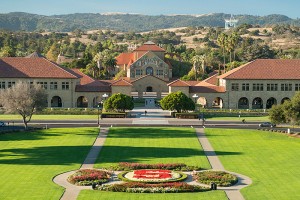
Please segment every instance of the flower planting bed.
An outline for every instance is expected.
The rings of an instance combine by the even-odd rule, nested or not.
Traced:
[[[175,182],[179,182],[185,180],[187,177],[187,175],[181,172],[177,172],[169,170],[158,170],[147,169],[143,170],[136,170],[128,172],[123,172],[118,175],[118,178],[124,181],[130,182],[131,181],[136,182],[155,183]]]
[[[102,185],[97,187],[96,189],[103,191],[120,192],[141,193],[173,193],[194,192],[201,192],[208,191],[211,189],[207,187],[206,187],[191,185],[190,185],[186,183],[180,183],[176,182],[172,183],[167,183],[151,184],[135,182],[127,182],[127,183],[108,185]]]
[[[124,171],[132,170],[145,169],[154,169],[169,170],[182,171],[186,171],[199,170],[202,168],[195,166],[187,166],[186,164],[180,163],[162,164],[164,163],[156,164],[150,164],[134,163],[124,162],[120,162],[118,165],[118,166],[113,167],[113,170]]]
[[[100,184],[108,182],[109,178],[111,177],[111,173],[105,171],[93,169],[82,169],[84,170],[79,170],[72,175],[68,177],[68,181],[73,184],[75,185],[86,186],[92,185],[93,183],[98,184]]]
[[[238,182],[238,178],[234,175],[226,172],[220,171],[204,171],[202,172],[198,172],[193,178],[199,182],[202,183],[206,184],[210,184],[213,182],[220,186],[226,187],[231,186],[237,183]]]

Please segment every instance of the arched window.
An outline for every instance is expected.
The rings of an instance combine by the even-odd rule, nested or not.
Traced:
[[[53,98],[52,96],[51,103],[51,107],[62,107],[62,99],[58,96],[54,96]]]
[[[77,107],[80,108],[87,108],[88,106],[88,99],[86,97],[82,96],[80,96],[79,98],[78,96],[77,103]]]
[[[239,99],[238,105],[238,109],[249,109],[249,100],[245,97],[243,97]]]

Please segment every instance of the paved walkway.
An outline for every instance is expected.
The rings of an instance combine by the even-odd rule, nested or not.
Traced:
[[[67,181],[68,177],[76,172],[78,170],[76,170],[61,174],[55,177],[54,177],[53,181],[57,184],[62,186],[65,188],[65,192],[61,198],[61,200],[73,200],[77,199],[77,197],[82,189],[92,189],[91,186],[75,186]],[[90,169],[94,167],[94,164],[102,147],[107,136],[108,130],[108,128],[101,128],[99,132],[99,134],[94,143],[90,151],[80,169]]]
[[[64,193],[61,198],[61,200],[75,200],[78,196],[81,190],[86,189],[92,190],[91,186],[76,186],[68,182],[67,179],[70,175],[76,172],[78,170],[74,170],[69,172],[58,175],[58,176],[54,177],[53,181],[57,184],[62,186],[66,189]],[[226,171],[218,158],[204,133],[204,128],[196,128],[197,136],[202,147],[210,163],[213,170]],[[94,143],[90,151],[80,169],[90,169],[94,167],[94,164],[100,152],[108,133],[108,128],[100,128],[99,134]],[[218,189],[224,190],[229,200],[245,200],[239,190],[251,184],[252,182],[250,178],[236,173],[231,172],[230,173],[234,174],[239,178],[239,182],[235,185],[230,187],[218,187]],[[186,182],[193,185],[200,185],[207,186],[197,182],[192,179],[191,172],[186,172],[188,175]],[[107,184],[121,183],[121,181],[114,181]],[[116,171],[115,174],[119,174]]]
[[[198,139],[203,148],[204,152],[207,157],[210,164],[213,170],[222,171],[226,171],[222,164],[211,145],[204,133],[204,129],[202,128],[196,128],[196,131]],[[245,187],[246,187],[252,183],[252,181],[249,177],[239,174],[232,172],[228,172],[237,176],[239,180],[237,184],[233,186],[229,187],[218,187],[218,189],[224,190],[229,200],[244,200],[244,198],[240,192],[239,190]]]

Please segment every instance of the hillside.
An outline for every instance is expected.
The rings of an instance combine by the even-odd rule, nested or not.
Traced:
[[[230,18],[230,14],[219,13],[204,15],[192,16],[194,15],[174,15],[170,16],[164,15],[155,16],[132,14],[110,14],[112,15],[104,14],[81,13],[62,15],[47,16],[18,12],[13,12],[15,13],[0,14],[0,29],[4,29],[16,31],[22,30],[27,31],[38,31],[43,30],[47,31],[68,32],[77,29],[86,30],[101,29],[105,28],[120,31],[133,31],[137,32],[161,29],[192,26],[224,27],[224,18]],[[282,15],[255,16],[249,15],[238,15],[234,17],[239,20],[239,25],[244,23],[263,26],[268,25],[284,23],[287,24],[300,25],[300,19],[292,19],[286,16]]]

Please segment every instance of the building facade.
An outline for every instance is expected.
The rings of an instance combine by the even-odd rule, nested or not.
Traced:
[[[259,59],[246,64],[221,75],[216,72],[211,73],[208,79],[201,81],[192,81],[172,80],[172,66],[164,58],[164,50],[152,43],[147,43],[130,53],[122,54],[117,58],[118,62],[118,67],[127,71],[127,76],[118,80],[112,81],[96,80],[84,74],[78,69],[69,69],[60,66],[35,53],[25,58],[4,58],[0,59],[0,89],[5,89],[10,87],[19,81],[34,82],[42,85],[46,90],[48,94],[48,107],[81,108],[89,108],[96,107],[105,97],[117,93],[123,93],[134,98],[155,99],[159,99],[172,92],[181,91],[198,103],[208,108],[245,109],[269,109],[275,104],[280,104],[287,100],[292,98],[296,92],[300,90],[300,60]]]

